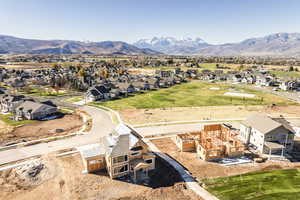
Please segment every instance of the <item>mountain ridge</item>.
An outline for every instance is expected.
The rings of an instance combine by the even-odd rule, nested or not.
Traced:
[[[169,54],[182,55],[186,54],[191,55],[200,55],[223,56],[300,56],[300,33],[276,33],[264,36],[265,37],[257,37],[246,39],[240,42],[233,43],[215,44],[210,44],[202,40],[199,44],[195,43],[191,46],[185,45],[179,45],[175,42],[178,45],[167,45],[161,46],[165,43],[160,41],[160,45],[153,43],[146,45],[139,40],[132,44],[138,47],[148,46],[147,47],[154,50],[159,50],[164,53]],[[145,42],[150,40],[144,39],[144,43]],[[169,37],[161,37],[161,39],[167,38]],[[197,39],[192,39],[194,42]]]
[[[28,39],[20,38],[12,36],[4,35],[0,35],[0,53],[24,54],[88,54],[113,54],[136,55],[154,55],[162,53],[149,49],[142,49],[122,41],[113,41],[91,42],[85,42],[70,40],[50,40]]]

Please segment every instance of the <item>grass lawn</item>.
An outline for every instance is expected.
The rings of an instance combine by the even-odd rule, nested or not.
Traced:
[[[74,102],[78,102],[83,100],[83,97],[81,96],[77,96],[73,97],[65,99],[65,102],[74,103]]]
[[[104,102],[94,102],[95,105],[101,105],[109,107],[116,110],[129,109],[157,108],[178,107],[187,107],[210,106],[233,105],[255,105],[270,104],[274,103],[280,105],[292,104],[294,103],[281,97],[271,94],[249,89],[243,89],[238,86],[229,85],[227,84],[209,83],[197,81],[186,83],[174,86],[170,88],[160,89],[156,91],[153,91],[142,94],[137,94],[134,96],[116,100]],[[257,95],[253,98],[245,98],[241,97],[225,96],[224,93],[229,92],[241,92],[248,93]],[[218,90],[210,90],[214,87],[221,88]]]
[[[12,126],[16,126],[32,123],[36,121],[34,120],[27,120],[17,121],[10,119],[13,115],[11,114],[0,114],[0,120],[1,120],[7,124],[8,125]]]
[[[291,72],[277,71],[271,71],[271,73],[277,76],[280,76],[285,77],[283,76],[298,78],[300,77],[300,72],[294,72],[296,71]]]
[[[300,199],[300,169],[289,169],[285,170],[278,170],[268,171],[256,173],[252,173],[241,175],[228,177],[224,177],[213,179],[209,179],[203,180],[206,185],[208,191],[212,193],[217,196],[221,200],[284,200],[296,200]]]

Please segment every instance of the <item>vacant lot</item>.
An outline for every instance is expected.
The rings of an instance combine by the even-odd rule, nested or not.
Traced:
[[[83,122],[80,116],[76,114],[65,114],[62,118],[46,121],[36,121],[19,127],[8,129],[7,124],[6,127],[9,131],[4,131],[0,133],[0,146],[4,145],[8,143],[20,142],[34,140],[54,136],[65,135],[76,131],[80,129],[83,124]],[[58,132],[54,131],[57,129],[62,129]]]
[[[286,117],[299,117],[300,110],[300,106],[294,105],[273,106],[265,105],[257,105],[255,106],[218,106],[196,107],[189,107],[167,108],[145,109],[127,109],[119,111],[123,119],[128,123],[136,125],[141,124],[159,122],[183,121],[200,120],[208,120],[229,119],[246,118],[250,116],[259,112],[269,114],[274,117],[278,117],[282,115]]]
[[[129,183],[125,181],[111,180],[106,174],[106,172],[100,172],[96,174],[82,174],[83,167],[82,164],[82,160],[79,154],[75,154],[58,158],[54,156],[46,156],[42,158],[43,167],[33,174],[31,170],[8,170],[0,173],[0,199],[13,200],[13,199],[50,200],[87,200],[85,199],[92,200],[121,200],[119,199],[128,200],[200,200],[190,190],[186,189],[182,182],[172,183],[168,184],[163,187],[160,185],[155,189],[150,187]],[[167,180],[172,180],[172,170],[167,167],[161,171],[165,173],[163,174],[159,171],[152,175],[156,177],[158,185]],[[27,176],[27,171],[31,173]]]
[[[170,88],[161,89],[143,94],[139,94],[132,97],[112,101],[104,102],[97,103],[117,110],[130,109],[157,108],[182,107],[213,106],[234,105],[251,105],[276,104],[281,105],[292,104],[293,102],[287,100],[281,97],[272,94],[266,93],[260,91],[248,89],[243,89],[238,86],[223,84],[209,83],[197,81],[193,81],[193,82],[177,85]],[[225,96],[224,93],[227,92],[235,92],[253,94],[256,96],[253,98],[247,98],[232,96]],[[213,90],[217,88],[220,90]]]
[[[283,200],[281,199],[295,200],[300,199],[300,187],[299,183],[300,179],[300,169],[289,169],[285,170],[278,170],[268,171],[256,173],[252,173],[236,176],[212,179],[208,179],[204,181],[206,185],[208,190],[214,194],[222,200],[230,200],[234,199],[245,200],[243,199],[252,200]]]

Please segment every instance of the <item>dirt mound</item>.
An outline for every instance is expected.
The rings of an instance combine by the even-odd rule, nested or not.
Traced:
[[[0,189],[1,193],[0,196],[0,200],[2,195],[4,197],[6,193],[12,193],[16,191],[23,191],[32,189],[50,179],[54,177],[55,175],[55,170],[53,166],[50,166],[48,161],[47,160],[39,159],[34,159],[36,160],[31,160],[29,161],[25,164],[16,168],[3,171],[0,172]]]

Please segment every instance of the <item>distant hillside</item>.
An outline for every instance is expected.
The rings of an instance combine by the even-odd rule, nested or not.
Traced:
[[[264,37],[248,39],[238,43],[231,43],[219,45],[212,45],[207,43],[202,40],[198,39],[193,40],[191,39],[187,42],[178,40],[170,42],[164,38],[160,38],[158,42],[146,39],[140,40],[133,44],[139,47],[145,47],[160,51],[167,54],[188,55],[203,55],[226,56],[300,56],[300,33],[276,33]]]
[[[136,55],[145,55],[162,54],[154,50],[149,49],[139,48],[121,41],[114,41],[92,42],[88,42],[88,43],[76,41],[60,40],[44,40],[24,39],[10,36],[0,35],[0,53],[3,54],[7,53],[22,54],[107,54]]]

